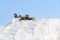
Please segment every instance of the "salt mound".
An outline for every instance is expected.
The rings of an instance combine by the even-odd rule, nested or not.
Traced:
[[[5,27],[3,29],[0,35],[0,40],[60,40],[60,19],[40,19],[36,20],[26,20],[16,21],[12,22]],[[1,30],[1,29],[0,28],[0,30]]]

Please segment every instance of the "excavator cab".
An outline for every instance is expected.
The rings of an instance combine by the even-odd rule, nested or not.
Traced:
[[[29,19],[29,15],[25,15],[25,19],[28,20]]]

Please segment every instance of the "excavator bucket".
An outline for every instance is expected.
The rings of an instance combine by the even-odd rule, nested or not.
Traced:
[[[15,12],[14,14],[14,18],[17,18],[17,14]]]

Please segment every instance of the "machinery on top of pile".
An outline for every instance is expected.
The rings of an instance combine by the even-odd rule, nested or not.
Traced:
[[[28,16],[30,15],[26,15],[24,16],[20,15],[18,16],[15,12],[14,14],[14,18],[19,18],[21,20],[34,20],[34,18],[30,17]]]

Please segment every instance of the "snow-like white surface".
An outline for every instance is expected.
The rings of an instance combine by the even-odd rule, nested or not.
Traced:
[[[60,19],[41,19],[37,20],[27,20],[15,21],[13,20],[14,21],[8,24],[8,25],[3,28],[0,28],[0,40],[60,40]]]

